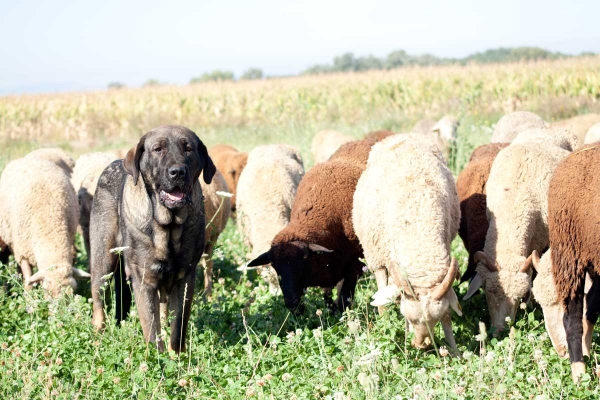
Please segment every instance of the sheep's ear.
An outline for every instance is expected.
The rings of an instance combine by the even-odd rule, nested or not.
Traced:
[[[136,185],[139,177],[140,169],[140,161],[143,154],[144,150],[145,141],[147,134],[142,136],[137,145],[129,150],[123,162],[123,166],[126,172],[133,177],[134,185]]]
[[[535,254],[539,261],[539,255],[535,249],[532,253],[526,260],[523,264],[520,270],[520,272],[524,273],[528,273],[531,267],[537,265],[537,261],[535,264],[533,260],[534,254]]]
[[[269,251],[260,255],[249,263],[248,263],[247,267],[252,267],[264,265],[271,263],[271,258],[270,251]]]
[[[533,267],[537,272],[538,271],[540,263],[540,258],[539,254],[535,249],[531,254]]]
[[[45,279],[47,270],[40,270],[34,274],[27,279],[26,284],[29,285],[33,283],[39,282]]]
[[[212,160],[208,154],[207,148],[198,137],[197,149],[199,156],[202,161],[202,169],[203,179],[206,184],[210,184],[216,172],[216,168]]]
[[[332,250],[330,250],[324,247],[317,244],[311,243],[310,244],[309,242],[308,247],[312,252],[321,253],[325,252],[326,253],[330,253],[334,251]]]
[[[474,258],[475,262],[480,263],[490,272],[498,272],[498,270],[495,264],[485,253],[481,251],[477,251],[474,256]]]
[[[477,273],[473,278],[469,286],[466,294],[463,298],[463,300],[467,300],[473,296],[483,285],[483,280],[480,274]]]
[[[73,277],[77,279],[90,279],[91,277],[91,275],[87,272],[77,268],[73,267]]]
[[[447,292],[446,297],[449,302],[450,307],[460,316],[463,316],[462,310],[457,297],[456,293],[454,292],[453,288],[449,288],[451,289]]]

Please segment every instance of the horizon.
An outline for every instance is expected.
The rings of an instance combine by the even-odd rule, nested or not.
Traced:
[[[444,58],[463,58],[471,54],[497,48],[535,47],[571,55],[587,52],[600,53],[600,29],[593,19],[600,13],[600,2],[588,0],[567,6],[537,0],[524,4],[511,0],[499,7],[462,0],[451,5],[431,0],[414,4],[407,2],[374,1],[368,5],[358,2],[329,1],[324,3],[313,0],[282,5],[272,0],[262,0],[248,4],[239,0],[231,0],[226,3],[210,1],[200,4],[187,0],[169,4],[135,1],[124,4],[110,0],[99,8],[84,4],[74,4],[61,0],[53,4],[27,0],[21,3],[5,4],[0,15],[0,35],[5,38],[4,53],[10,55],[0,68],[0,95],[98,90],[106,89],[110,82],[120,82],[129,87],[138,87],[152,78],[163,84],[186,85],[192,78],[217,69],[233,71],[237,79],[248,68],[259,68],[269,77],[296,75],[314,65],[331,63],[334,57],[350,52],[358,56],[384,57],[392,51],[403,50],[412,55],[429,54]]]

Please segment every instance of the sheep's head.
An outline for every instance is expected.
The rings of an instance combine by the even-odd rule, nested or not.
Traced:
[[[440,119],[432,129],[432,131],[438,133],[440,137],[444,140],[448,142],[453,142],[456,140],[457,132],[457,128],[459,125],[459,121],[454,117],[447,115]]]
[[[446,275],[440,284],[433,288],[429,293],[418,295],[401,275],[398,265],[394,261],[390,267],[390,274],[396,286],[400,287],[403,294],[400,304],[400,310],[413,329],[415,336],[412,342],[413,346],[420,349],[426,349],[431,343],[430,333],[432,333],[434,327],[447,312],[450,306],[457,314],[462,315],[462,312],[452,285],[457,276],[458,266],[456,259],[452,259],[451,263]]]
[[[475,260],[478,264],[476,269],[477,273],[471,282],[464,300],[469,298],[483,286],[491,318],[491,325],[495,330],[492,335],[497,336],[506,326],[506,317],[510,317],[514,321],[515,315],[522,298],[526,296],[530,288],[532,257],[526,258],[521,256],[511,257],[511,261],[503,264],[502,269],[482,251],[475,253]]]
[[[34,274],[27,280],[26,284],[29,285],[40,282],[47,295],[54,298],[60,297],[64,293],[72,293],[78,287],[75,278],[83,279],[90,277],[90,274],[77,268],[75,268],[68,264],[58,264],[45,269],[40,270]]]
[[[564,328],[563,321],[564,311],[562,305],[558,302],[556,290],[551,271],[551,249],[542,256],[541,260],[536,250],[532,254],[532,260],[533,266],[538,274],[533,283],[532,288],[532,292],[536,300],[542,308],[546,329],[550,337],[552,343],[556,351],[560,357],[564,357],[568,354],[567,349],[566,333]]]
[[[285,304],[287,308],[302,313],[303,309],[300,302],[305,289],[313,284],[310,281],[312,275],[311,270],[316,258],[324,257],[324,253],[330,253],[333,251],[316,244],[299,241],[293,241],[273,245],[269,251],[260,255],[248,264],[249,267],[271,264],[279,276],[281,289],[283,294]]]

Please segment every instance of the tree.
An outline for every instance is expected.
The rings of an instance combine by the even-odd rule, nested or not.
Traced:
[[[205,73],[198,77],[192,78],[190,81],[191,84],[210,81],[223,81],[234,80],[234,76],[233,72],[229,71],[220,70],[216,69],[209,73]]]
[[[156,79],[149,79],[141,86],[146,87],[153,87],[161,85],[161,83]]]
[[[258,68],[251,68],[246,71],[243,74],[240,78],[242,80],[248,80],[263,79],[264,75],[262,70]]]
[[[123,83],[119,82],[111,82],[108,84],[108,88],[111,89],[121,89],[126,87],[127,86]]]
[[[384,63],[384,67],[387,69],[397,68],[401,66],[406,64],[409,57],[405,50],[398,50],[390,53],[387,57]]]

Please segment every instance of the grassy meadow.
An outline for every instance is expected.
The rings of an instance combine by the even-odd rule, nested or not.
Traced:
[[[587,361],[588,372],[577,385],[572,382],[568,360],[560,359],[552,348],[539,306],[522,304],[508,334],[496,340],[488,332],[489,313],[482,293],[461,304],[464,316],[453,315],[453,328],[461,357],[448,355],[440,324],[435,329],[435,347],[425,352],[410,347],[411,336],[397,307],[390,307],[383,317],[368,303],[377,285],[369,272],[359,280],[354,306],[342,315],[328,312],[318,288],[309,290],[305,298],[306,312],[298,316],[288,313],[281,298],[271,296],[265,283],[252,271],[243,274],[235,269],[246,261],[247,248],[231,220],[215,250],[215,285],[211,299],[203,298],[200,269],[185,354],[161,353],[144,342],[136,313],[119,327],[110,323],[102,335],[92,330],[89,282],[81,283],[75,295],[52,301],[46,300],[40,290],[25,292],[15,263],[0,267],[0,398],[87,399],[170,399],[174,398],[229,399],[255,398],[262,399],[535,399],[600,398],[600,387],[595,372],[600,370],[596,355]],[[410,68],[388,71],[247,81],[48,95],[0,97],[0,167],[35,148],[52,145],[61,146],[76,156],[89,151],[130,147],[145,132],[160,124],[183,124],[193,129],[208,146],[225,142],[245,151],[265,143],[289,143],[301,149],[307,169],[313,162],[309,144],[318,129],[333,128],[358,138],[374,129],[408,130],[421,117],[438,118],[448,112],[460,118],[459,137],[451,166],[456,175],[464,166],[475,146],[488,142],[495,123],[503,113],[517,109],[531,110],[550,121],[600,109],[600,57],[516,64]],[[465,268],[467,255],[459,238],[453,244],[453,254]],[[77,266],[87,270],[87,256],[78,237]],[[598,354],[600,339],[596,328],[591,352]],[[455,286],[459,299],[466,293],[466,284]]]

